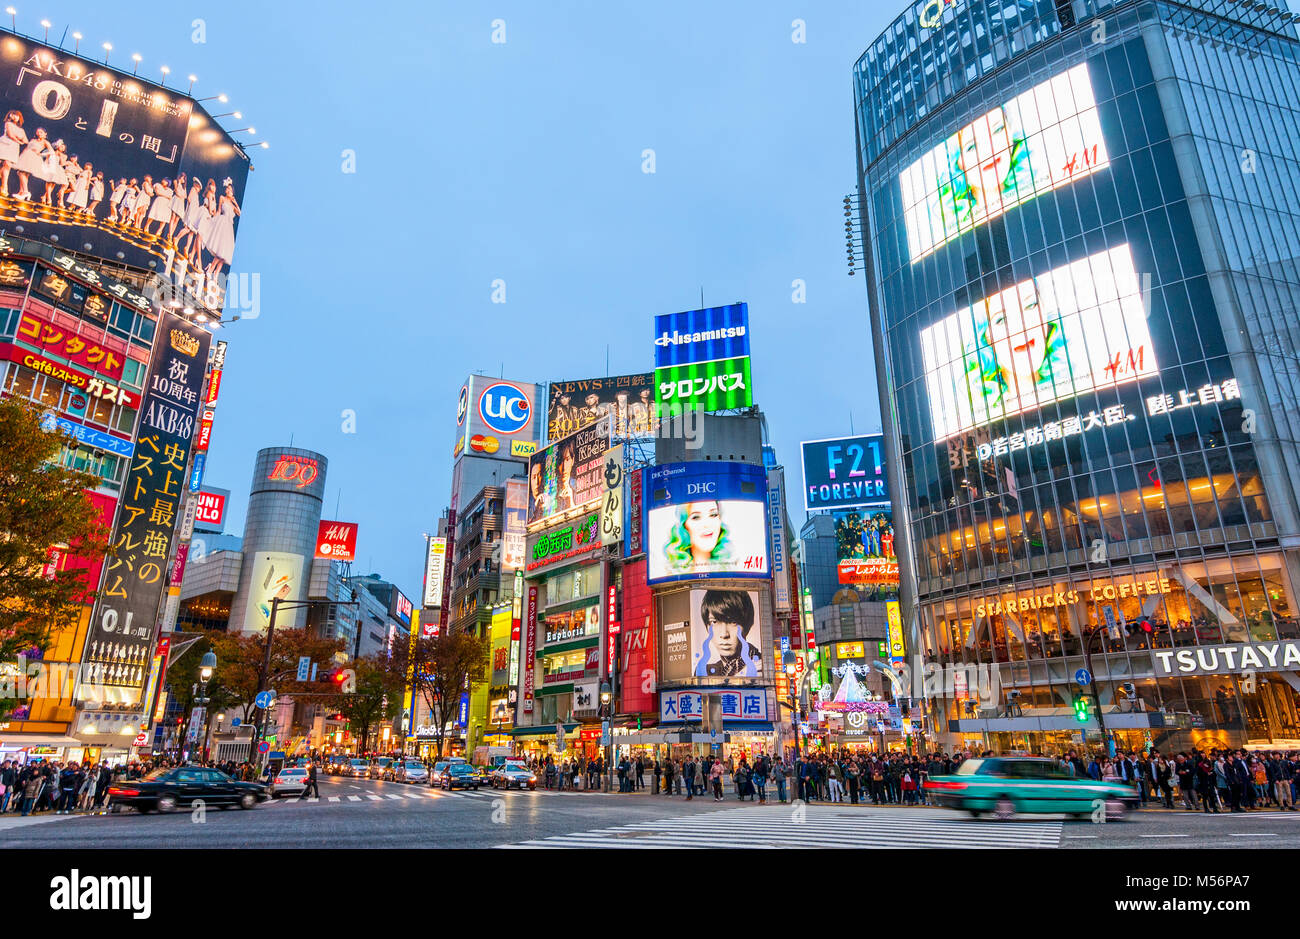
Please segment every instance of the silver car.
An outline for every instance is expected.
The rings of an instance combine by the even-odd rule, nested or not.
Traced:
[[[420,761],[407,761],[396,765],[394,772],[395,781],[422,785],[429,782],[429,773],[427,767]]]
[[[308,769],[296,767],[286,767],[275,775],[269,788],[272,799],[284,796],[301,795],[307,790]]]

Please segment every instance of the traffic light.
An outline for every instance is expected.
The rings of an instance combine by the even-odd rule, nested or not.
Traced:
[[[642,719],[639,714],[637,717],[637,729],[638,731],[642,730]]]
[[[1089,703],[1086,695],[1080,693],[1075,696],[1073,703],[1076,720],[1082,723],[1088,722],[1090,718],[1089,711]]]
[[[1143,632],[1148,635],[1152,634],[1153,630],[1153,625],[1145,616],[1141,621],[1140,625]]]

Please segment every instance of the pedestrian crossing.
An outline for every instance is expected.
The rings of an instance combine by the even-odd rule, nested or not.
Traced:
[[[1052,848],[1061,846],[1062,820],[1014,820],[1006,822],[970,819],[942,809],[841,809],[812,805],[797,812],[792,806],[770,805],[745,807],[578,832],[519,843],[498,845],[504,848],[746,848]]]
[[[430,803],[446,799],[490,800],[496,797],[492,792],[464,791],[445,791],[421,787],[383,793],[365,792],[359,794],[335,795],[306,797],[302,796],[274,799],[262,804],[264,808],[291,805],[325,803],[343,807],[359,804],[381,803],[385,805],[399,804],[405,806]],[[526,795],[537,795],[534,791]]]

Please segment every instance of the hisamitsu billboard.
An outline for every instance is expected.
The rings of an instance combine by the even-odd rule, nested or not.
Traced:
[[[723,359],[747,358],[750,354],[747,303],[738,303],[727,306],[660,315],[655,317],[655,369]]]
[[[841,508],[878,504],[890,501],[884,461],[884,445],[882,435],[871,435],[802,442],[805,506],[807,510]]]

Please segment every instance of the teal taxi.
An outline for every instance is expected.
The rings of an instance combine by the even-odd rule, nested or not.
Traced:
[[[1051,759],[1026,757],[997,757],[965,760],[952,775],[932,777],[925,784],[926,793],[939,805],[965,811],[976,817],[986,813],[1004,819],[1019,814],[1063,814],[1089,818],[1101,810],[1109,820],[1119,819],[1139,802],[1138,791],[1132,786],[1071,775]]]

